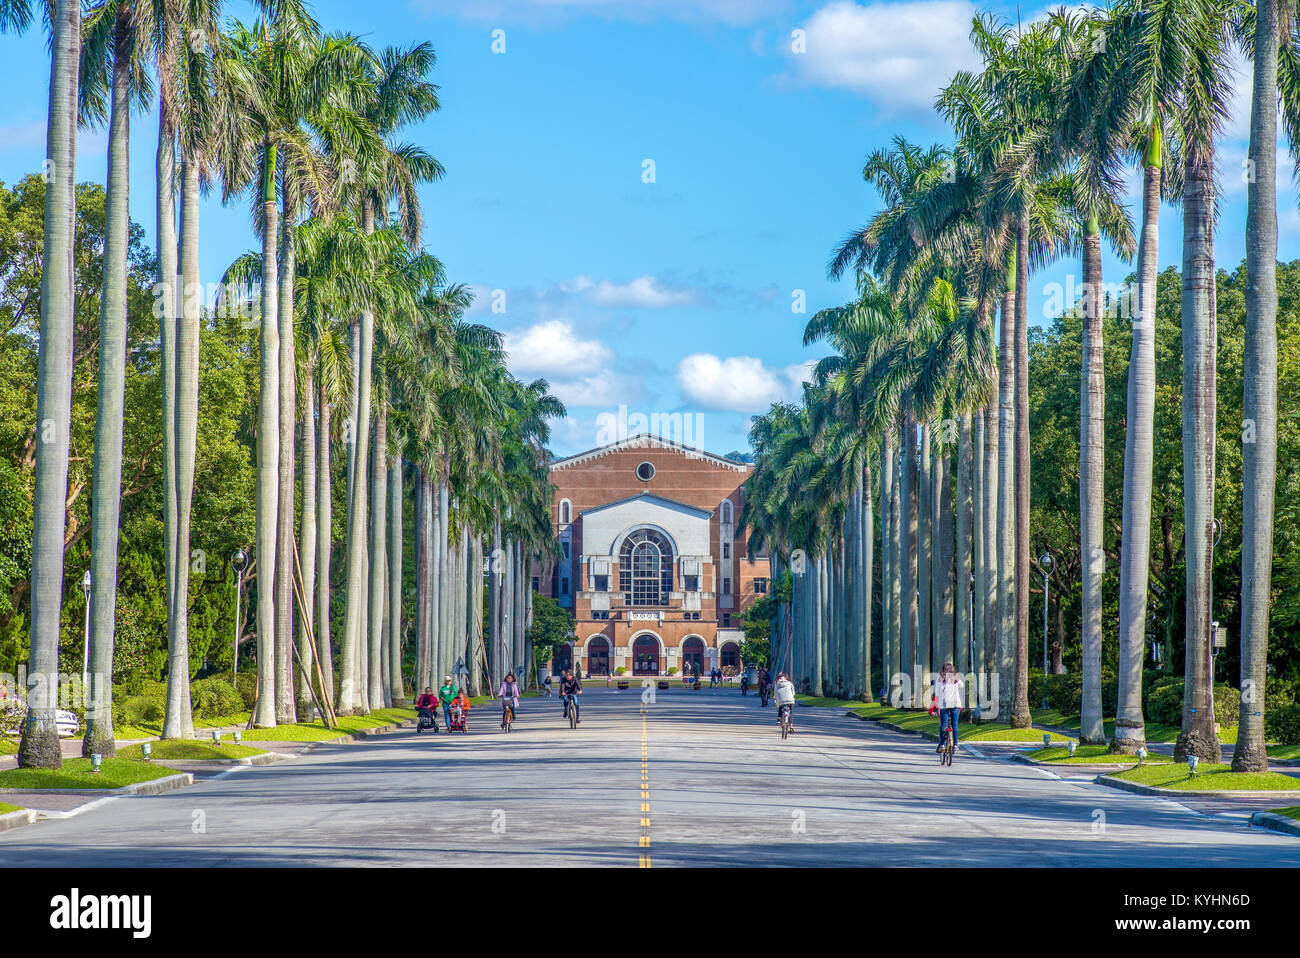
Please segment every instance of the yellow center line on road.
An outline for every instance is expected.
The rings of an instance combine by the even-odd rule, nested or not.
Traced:
[[[645,705],[641,707],[642,721],[641,766],[640,789],[640,804],[639,867],[646,868],[651,867],[650,844],[650,830],[651,826],[649,796],[648,753],[648,732]]]

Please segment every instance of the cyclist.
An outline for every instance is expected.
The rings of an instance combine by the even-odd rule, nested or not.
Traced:
[[[795,688],[785,673],[780,672],[776,681],[773,694],[778,706],[778,726],[781,722],[784,714],[790,714],[790,730],[794,731],[793,720],[793,706],[795,702]]]
[[[940,680],[936,690],[935,701],[939,718],[939,744],[935,752],[942,751],[944,729],[951,723],[953,747],[957,746],[958,736],[958,717],[963,704],[963,683],[951,662],[945,662],[941,669]]]
[[[506,709],[511,708],[517,715],[517,709],[519,697],[519,687],[513,672],[508,672],[496,694],[502,703],[502,718],[501,727],[504,728],[506,723]]]
[[[575,676],[572,670],[566,670],[560,682],[560,697],[564,712],[567,718],[569,706],[578,712],[578,704],[576,696],[582,693],[581,681]],[[580,712],[576,723],[580,725]]]

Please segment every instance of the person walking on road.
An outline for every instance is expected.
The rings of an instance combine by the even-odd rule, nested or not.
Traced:
[[[456,697],[458,690],[454,684],[451,675],[445,675],[443,684],[438,691],[438,697],[442,704],[447,727],[451,726],[451,703]]]

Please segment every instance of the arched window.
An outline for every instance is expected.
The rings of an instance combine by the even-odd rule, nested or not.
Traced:
[[[733,509],[731,501],[728,499],[721,502],[720,521],[725,524],[729,524],[733,522]]]
[[[567,499],[562,499],[559,505],[559,521],[561,525],[568,525],[571,521],[571,502]]]
[[[629,535],[623,542],[619,566],[620,590],[630,606],[666,606],[673,582],[673,551],[671,542],[664,534],[652,529],[640,529]]]

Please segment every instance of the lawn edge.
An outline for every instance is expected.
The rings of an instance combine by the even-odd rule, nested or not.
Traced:
[[[0,794],[38,794],[90,796],[155,795],[191,785],[195,782],[191,773],[178,773],[113,789],[82,789],[0,788]]]
[[[1300,790],[1210,790],[1176,789],[1145,785],[1111,777],[1104,774],[1094,777],[1094,783],[1140,794],[1167,797],[1259,798],[1264,797],[1283,799],[1300,798]]]
[[[36,816],[36,811],[29,809],[20,809],[16,811],[0,815],[0,832],[32,824]]]

